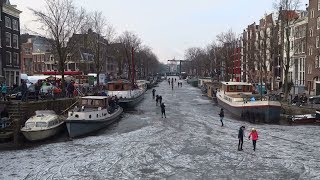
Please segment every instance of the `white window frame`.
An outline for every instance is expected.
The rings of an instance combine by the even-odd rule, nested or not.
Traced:
[[[314,9],[311,10],[311,16],[310,14],[311,18],[314,18]]]
[[[309,37],[313,37],[313,29],[311,27],[309,30]]]
[[[18,31],[19,29],[18,25],[19,27],[18,22],[16,19],[12,19],[12,26],[13,30],[14,30]],[[14,21],[16,24],[16,26],[14,26]]]
[[[17,64],[14,64],[14,66],[19,67],[19,62],[20,64],[19,59],[19,53],[14,53],[13,52],[14,56],[15,54],[17,59],[15,60]],[[13,57],[12,59],[12,64],[13,62]]]
[[[317,19],[316,23],[317,29],[320,29],[320,17],[317,17]]]
[[[318,11],[320,11],[320,1],[318,0]]]
[[[10,17],[6,16],[5,17],[5,27],[6,27],[11,29],[12,27],[12,25]],[[11,23],[10,24],[10,26],[7,26],[7,22]]]
[[[6,62],[6,65],[12,65],[12,53],[10,51],[6,51],[6,53],[5,57],[7,57],[7,53],[11,54],[10,55],[9,64],[8,63],[7,58],[5,62]]]
[[[306,44],[303,40],[301,43],[301,52],[304,53],[305,53],[305,48]]]
[[[311,56],[313,54],[313,50],[312,47],[309,47],[308,55]]]
[[[18,49],[19,47],[19,39],[18,35],[14,34],[12,36],[12,43],[14,41],[14,37],[16,37],[17,44],[15,45],[17,46],[13,46],[13,48]],[[14,44],[13,43],[13,45],[14,45]]]
[[[319,48],[319,42],[320,40],[318,35],[316,38],[316,48]]]
[[[5,41],[6,47],[12,47],[12,38],[11,33],[7,32],[5,32]],[[7,34],[11,35],[10,36],[10,45],[7,45]]]

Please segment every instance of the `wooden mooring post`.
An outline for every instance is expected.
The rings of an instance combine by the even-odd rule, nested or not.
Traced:
[[[19,145],[20,141],[19,142],[20,137],[19,139],[20,133],[20,129],[21,125],[20,124],[20,120],[18,119],[14,119],[13,122],[13,129],[14,127],[13,132],[13,137],[14,143],[15,145]]]

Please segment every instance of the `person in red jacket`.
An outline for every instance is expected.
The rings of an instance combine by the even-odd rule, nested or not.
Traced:
[[[256,148],[256,142],[258,139],[258,134],[255,128],[252,128],[250,133],[249,136],[249,141],[252,136],[253,148],[255,149],[253,149],[255,152]]]

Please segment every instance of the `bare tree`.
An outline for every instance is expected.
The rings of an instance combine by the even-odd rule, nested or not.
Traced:
[[[279,9],[278,15],[279,15],[280,26],[279,30],[280,36],[280,42],[281,46],[280,51],[280,66],[283,67],[284,72],[284,76],[283,91],[285,96],[285,100],[289,99],[288,98],[289,92],[290,91],[289,86],[289,82],[288,78],[289,70],[291,64],[291,60],[290,49],[291,51],[290,42],[290,25],[295,22],[293,21],[298,18],[296,15],[295,11],[296,11],[300,4],[300,0],[276,0],[274,4],[274,6],[278,9]]]
[[[218,62],[221,70],[219,71],[223,72],[223,77],[224,81],[230,81],[228,80],[233,79],[234,74],[233,73],[233,62],[231,58],[232,53],[233,55],[234,50],[237,46],[236,34],[235,34],[231,29],[226,32],[223,32],[217,35],[217,41],[220,47],[221,47],[219,51],[218,50],[220,57],[220,61]]]
[[[130,59],[132,58],[132,54],[134,54],[134,52],[139,50],[141,43],[141,39],[135,34],[131,32],[127,31],[125,31],[118,39],[119,42],[123,45],[123,49],[125,54],[125,56],[127,60],[128,75],[128,79],[130,79],[131,75],[131,64]]]
[[[47,37],[53,41],[51,41],[53,50],[55,57],[58,61],[58,70],[62,77],[62,86],[63,92],[65,89],[64,70],[67,59],[68,54],[72,51],[75,44],[68,43],[69,38],[80,30],[83,24],[85,15],[85,10],[81,8],[82,9],[77,9],[74,5],[72,0],[45,0],[45,7],[41,10],[30,9],[37,19],[37,20],[41,25],[41,29],[44,34],[43,36]]]

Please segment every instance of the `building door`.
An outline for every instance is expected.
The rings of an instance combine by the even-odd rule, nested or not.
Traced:
[[[316,95],[320,95],[320,83],[316,83]]]

